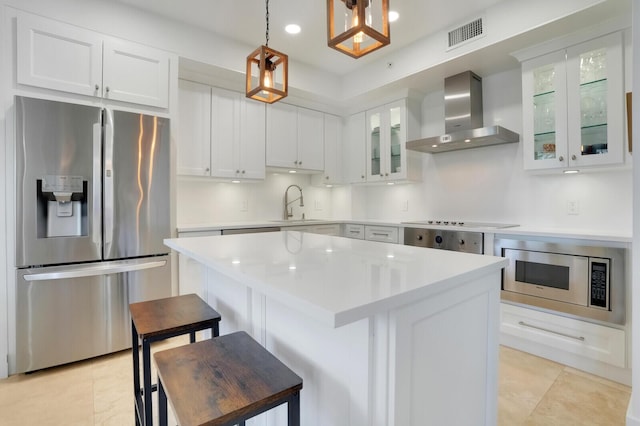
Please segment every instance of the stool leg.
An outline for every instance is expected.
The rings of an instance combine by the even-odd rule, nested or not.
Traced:
[[[161,381],[159,377],[157,381],[158,385],[158,392],[159,426],[167,426],[168,422],[167,417],[167,399],[165,391]]]
[[[219,323],[220,322],[216,321],[212,329],[212,337],[218,337],[219,335]]]
[[[152,415],[152,393],[151,374],[150,351],[150,343],[146,337],[143,341],[143,361],[144,401],[144,426],[151,426],[153,422]]]
[[[300,426],[300,397],[299,392],[295,392],[289,399],[288,404],[288,426]]]
[[[190,343],[195,343],[196,339],[196,333],[194,332],[190,332]]]
[[[133,369],[134,405],[135,403],[134,410],[135,422],[136,426],[138,426],[142,423],[140,417],[142,414],[138,403],[140,394],[139,357],[139,346],[138,335],[137,330],[133,321],[131,321],[132,337],[132,347]]]

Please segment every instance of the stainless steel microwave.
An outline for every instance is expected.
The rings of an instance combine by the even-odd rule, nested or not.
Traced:
[[[624,249],[531,241],[495,239],[495,254],[509,259],[509,265],[503,270],[502,290],[501,295],[503,300],[511,301],[536,306],[581,317],[620,324],[624,324],[625,314],[624,291]]]

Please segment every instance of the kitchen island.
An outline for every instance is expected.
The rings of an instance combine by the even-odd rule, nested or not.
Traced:
[[[306,426],[345,425],[492,425],[496,424],[500,272],[507,262],[502,258],[288,231],[268,233],[231,235],[164,240],[168,246],[201,265],[200,282],[196,288],[203,298],[222,315],[221,334],[244,329],[304,379],[301,395],[302,424]],[[276,409],[257,420],[255,424],[286,425],[286,410]]]

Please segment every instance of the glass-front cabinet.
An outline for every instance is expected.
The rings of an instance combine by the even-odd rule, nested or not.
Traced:
[[[577,168],[585,166],[621,164],[624,159],[624,103],[622,40],[622,33],[616,33],[529,60],[523,62],[523,147],[525,168],[531,170],[566,168]]]
[[[406,118],[406,104],[404,100],[384,105],[366,112],[367,134],[367,153],[368,157],[367,174],[367,181],[380,181],[406,179],[407,154],[405,144],[407,139]]]

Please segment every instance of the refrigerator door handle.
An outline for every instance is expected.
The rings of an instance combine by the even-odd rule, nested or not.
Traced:
[[[167,262],[165,259],[158,261],[151,261],[140,263],[133,263],[129,262],[123,263],[115,263],[90,267],[81,267],[71,268],[64,271],[48,272],[33,274],[24,274],[24,281],[35,281],[56,280],[83,277],[104,275],[143,270],[164,266]]]
[[[113,127],[113,113],[110,109],[105,109],[105,122],[104,159],[104,185],[103,189],[104,207],[104,254],[108,253],[111,244],[113,240],[114,216],[113,208],[114,204],[113,159],[114,130]]]
[[[101,123],[95,123],[93,126],[93,165],[92,188],[92,224],[91,235],[93,243],[99,245],[102,240],[101,236],[102,228],[101,204],[102,200],[100,195],[101,193],[101,151],[102,129]]]

